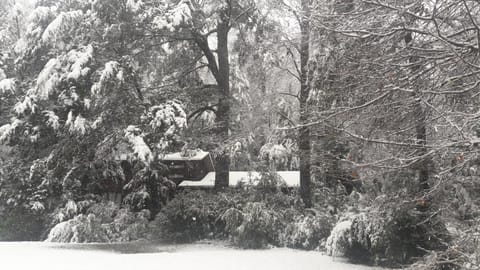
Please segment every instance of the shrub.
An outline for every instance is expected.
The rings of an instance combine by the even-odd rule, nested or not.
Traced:
[[[270,243],[279,243],[279,232],[282,227],[280,216],[275,212],[269,209],[267,209],[264,203],[255,202],[253,203],[248,203],[243,210],[233,209],[228,209],[222,217],[221,219],[225,221],[227,230],[233,237],[234,243],[245,248],[261,248],[265,247]]]
[[[351,242],[351,233],[352,221],[347,219],[339,222],[336,224],[327,240],[326,245],[327,254],[335,257],[341,255],[343,255],[344,251],[348,248]]]
[[[329,255],[335,256],[343,254],[354,262],[372,263],[392,266],[402,264],[411,263],[413,258],[425,255],[425,250],[436,250],[445,248],[444,242],[448,240],[448,234],[445,227],[433,209],[427,212],[422,212],[415,210],[414,204],[408,203],[398,206],[398,198],[387,200],[385,197],[378,207],[368,208],[359,213],[349,213],[339,220],[328,239],[326,247]]]
[[[247,186],[242,188],[224,190],[220,192],[199,190],[183,190],[162,209],[150,225],[151,238],[172,242],[189,242],[202,239],[223,238],[230,237],[237,246],[248,248],[262,248],[268,245],[295,247],[309,249],[314,249],[318,247],[321,240],[326,238],[332,226],[332,220],[322,215],[304,215],[303,208],[300,200],[296,194],[292,195],[278,191],[262,192],[254,187]]]
[[[357,262],[370,263],[374,260],[376,255],[374,250],[381,250],[385,238],[383,234],[382,223],[377,223],[379,220],[373,222],[369,222],[370,218],[367,213],[362,213],[358,214],[350,214],[343,218],[336,224],[327,240],[326,244],[327,254],[331,256],[338,256],[343,255],[352,260]]]
[[[95,219],[95,217],[93,214],[87,215],[81,214],[76,216],[72,219],[62,222],[53,227],[46,240],[48,242],[76,243],[97,242],[109,242],[105,232]]]
[[[473,219],[471,224],[456,224],[451,227],[449,231],[452,231],[453,236],[453,240],[448,247],[444,250],[431,251],[424,257],[409,267],[409,269],[430,270],[460,269],[471,270],[480,270],[480,228],[478,225],[480,222],[480,218],[478,218],[474,220]]]
[[[120,208],[112,202],[107,202],[93,203],[82,213],[78,212],[79,206],[72,201],[69,201],[64,209],[58,212],[57,220],[61,221],[51,229],[46,241],[51,242],[83,243],[92,242],[117,242],[137,240],[146,238],[148,234],[148,225],[150,214],[148,210],[143,210],[139,212],[133,212],[124,208]],[[64,214],[69,213],[70,217]]]
[[[55,205],[55,180],[43,172],[46,165],[45,160],[35,160],[30,167],[17,160],[12,161],[3,163],[0,167],[0,240],[13,241],[40,240],[46,228],[47,220],[46,213],[51,210],[48,206]]]
[[[295,216],[294,221],[290,223],[287,223],[282,239],[282,244],[288,247],[311,250],[320,248],[332,230],[333,220],[328,214],[322,214],[318,213],[315,215],[311,214]]]
[[[149,233],[148,228],[150,213],[148,210],[143,210],[139,212],[132,212],[127,209],[120,209],[115,217],[113,221],[106,226],[108,239],[110,239],[110,242],[119,242],[138,240],[146,239]]]
[[[166,241],[179,242],[189,242],[201,239],[218,237],[224,235],[224,228],[225,224],[219,218],[227,209],[235,203],[235,200],[229,199],[223,194],[215,194],[204,191],[193,191],[191,192],[181,192],[162,209],[156,217],[152,224],[153,238],[158,238]]]
[[[29,211],[22,209],[15,209],[11,211],[0,211],[0,241],[33,241],[40,240],[41,236],[45,229],[45,219],[42,215],[33,213]]]

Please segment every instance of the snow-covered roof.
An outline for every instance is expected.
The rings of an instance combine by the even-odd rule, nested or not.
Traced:
[[[240,182],[247,184],[251,183],[255,184],[260,177],[260,172],[236,171],[229,171],[229,186],[233,187],[237,186]],[[180,187],[213,187],[215,183],[215,172],[210,172],[200,181],[184,181],[179,184]],[[298,187],[300,184],[300,171],[278,171],[276,173],[286,182],[287,187]]]
[[[182,156],[181,152],[172,153],[168,154],[163,154],[159,155],[159,159],[162,160],[201,160],[208,156],[209,152],[201,151],[197,151],[194,156]]]

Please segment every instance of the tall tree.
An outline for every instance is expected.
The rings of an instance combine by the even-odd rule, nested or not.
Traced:
[[[298,145],[300,162],[300,193],[306,207],[312,207],[311,180],[311,134],[309,124],[308,126],[310,109],[308,105],[308,101],[310,94],[309,72],[308,65],[310,58],[311,29],[310,25],[312,4],[312,0],[301,0],[301,10],[298,16],[300,31],[300,44],[299,48],[300,60],[300,88],[299,97],[300,113]]]
[[[204,67],[208,68],[208,73],[214,78],[215,86],[208,85],[208,78],[202,78],[203,85],[216,89],[216,97],[218,101],[214,106],[210,105],[198,109],[196,113],[200,113],[204,110],[214,111],[216,124],[215,130],[217,142],[217,148],[215,152],[215,161],[216,177],[215,186],[219,188],[228,186],[229,180],[229,151],[227,147],[231,125],[231,111],[232,101],[230,59],[230,43],[231,29],[242,23],[248,22],[250,14],[256,9],[253,1],[224,0],[213,0],[211,1],[174,1],[162,7],[162,12],[156,15],[156,28],[159,32],[158,36],[163,36],[166,42],[172,41],[176,42],[180,40],[193,43],[203,56],[193,63],[194,70],[198,70]]]
[[[282,18],[274,18],[276,22],[283,27],[286,28],[282,34],[283,45],[286,50],[286,54],[292,61],[282,60],[280,69],[286,70],[293,80],[298,88],[294,93],[286,93],[297,98],[298,104],[298,120],[293,128],[297,131],[296,142],[298,147],[298,151],[300,174],[300,193],[303,201],[307,207],[312,207],[311,174],[311,133],[309,125],[311,109],[309,106],[309,99],[311,90],[309,61],[311,57],[311,16],[315,1],[310,0],[288,1],[281,0],[273,3],[276,5],[273,9],[278,9]]]
[[[58,206],[50,201],[64,199],[79,200],[115,191],[123,194],[124,203],[137,210],[147,207],[154,213],[159,210],[161,200],[175,185],[162,176],[162,170],[153,161],[175,143],[177,134],[186,126],[186,115],[179,101],[169,101],[152,98],[163,94],[156,90],[142,91],[140,81],[154,71],[138,63],[146,58],[137,51],[147,51],[151,44],[142,39],[146,35],[142,26],[145,22],[139,14],[143,11],[139,2],[105,0],[92,3],[80,1],[57,1],[51,5],[37,7],[29,17],[26,35],[15,45],[19,54],[16,60],[16,83],[14,90],[17,101],[9,115],[12,121],[0,127],[0,141],[15,146],[19,160],[34,173],[22,180],[26,185],[25,194],[18,198],[18,205],[25,205],[31,211],[42,211]],[[129,162],[136,164],[129,177],[123,173],[119,158],[126,153]],[[6,184],[14,180],[5,176],[0,180]],[[149,56],[156,56],[151,50]],[[5,201],[10,198],[2,196]]]
[[[215,57],[213,52],[208,43],[208,36],[203,35],[197,29],[193,34],[193,38],[198,47],[201,49],[208,62],[208,67],[218,86],[219,94],[216,112],[216,119],[218,136],[221,144],[227,143],[229,136],[230,116],[232,98],[230,92],[230,69],[228,36],[233,22],[233,14],[231,14],[232,8],[232,2],[227,2],[228,5],[217,11],[219,12],[215,32],[216,32],[217,52]],[[229,183],[229,171],[230,159],[228,151],[224,147],[223,151],[218,152],[216,158],[216,177],[215,186],[218,188],[227,187]]]

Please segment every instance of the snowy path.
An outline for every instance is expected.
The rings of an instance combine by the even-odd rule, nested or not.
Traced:
[[[138,250],[139,244],[135,248],[135,252],[143,251],[147,253],[131,253],[130,248],[125,249],[123,245],[113,245],[115,250],[111,250],[112,245],[67,245],[33,242],[26,242],[22,243],[16,242],[0,242],[0,269],[59,270],[103,270],[112,269],[119,270],[126,269],[130,270],[157,269],[179,269],[212,270],[243,269],[247,270],[260,269],[288,270],[305,269],[345,270],[350,269],[356,270],[379,269],[363,266],[348,264],[316,252],[301,251],[283,248],[279,248],[263,250],[241,250],[219,245],[199,244],[172,246],[149,245],[142,250]]]

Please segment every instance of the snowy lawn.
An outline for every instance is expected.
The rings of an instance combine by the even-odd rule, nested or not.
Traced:
[[[185,245],[161,245],[149,244],[145,245],[132,243],[124,244],[57,244],[37,242],[0,242],[0,269],[63,270],[74,270],[79,269],[83,270],[110,269],[120,270],[125,269],[132,270],[153,269],[206,269],[210,270],[221,269],[243,269],[247,270],[260,269],[264,270],[271,269],[279,270],[310,269],[314,270],[381,269],[349,264],[338,258],[334,259],[318,252],[293,250],[285,248],[278,248],[262,250],[245,250],[232,248],[219,243],[212,244],[206,243],[201,243]]]

